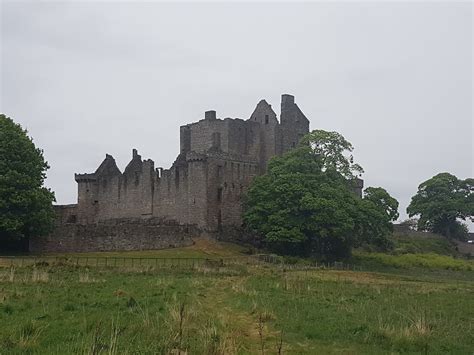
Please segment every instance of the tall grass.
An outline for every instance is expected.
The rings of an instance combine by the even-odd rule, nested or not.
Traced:
[[[379,253],[370,253],[356,252],[355,256],[359,263],[377,265],[377,264],[401,268],[421,267],[431,269],[442,269],[460,271],[474,271],[474,261],[470,260],[459,259],[449,256],[431,253],[419,254],[410,254],[394,255]]]
[[[189,269],[131,270],[71,267],[66,266],[7,269],[0,273],[0,323],[14,326],[0,327],[0,352],[19,354],[26,352],[44,354],[53,353],[120,354],[124,353],[189,354],[307,354],[339,352],[352,353],[384,353],[423,352],[426,348],[436,353],[464,353],[474,347],[470,322],[474,315],[472,304],[473,283],[456,280],[457,271],[448,271],[453,279],[438,279],[428,282],[413,275],[407,278],[401,274],[386,274],[323,270],[286,271],[272,265],[209,266],[207,271]]]

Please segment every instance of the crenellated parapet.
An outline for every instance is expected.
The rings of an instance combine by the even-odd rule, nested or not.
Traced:
[[[187,153],[186,156],[186,161],[189,162],[202,161],[206,161],[208,156],[206,154],[202,154],[191,151],[192,152]]]
[[[86,182],[94,182],[98,179],[97,178],[94,172],[89,174],[87,173],[81,174],[77,174],[77,173],[73,176],[75,176],[75,181],[79,183]]]

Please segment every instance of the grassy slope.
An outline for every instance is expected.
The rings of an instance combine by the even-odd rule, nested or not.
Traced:
[[[107,353],[168,353],[173,349],[188,349],[193,354],[261,353],[262,339],[266,353],[276,353],[281,333],[283,340],[283,353],[302,354],[329,353],[448,353],[469,353],[474,347],[472,334],[474,274],[448,271],[442,276],[413,269],[408,277],[404,272],[384,274],[374,272],[326,271],[286,271],[273,266],[236,265],[232,267],[216,268],[200,267],[194,270],[167,269],[155,270],[135,268],[122,269],[57,267],[0,269],[0,323],[9,325],[0,327],[0,353],[22,353],[28,351],[46,354],[101,351]],[[201,241],[195,247],[156,252],[171,256],[231,256],[240,254],[240,247]]]
[[[194,245],[187,247],[171,249],[137,251],[111,252],[101,252],[79,253],[57,254],[51,254],[54,255],[62,255],[71,257],[78,256],[84,256],[117,257],[138,257],[189,258],[220,258],[225,257],[240,256],[247,248],[232,243],[222,242],[216,243],[211,240],[203,238],[197,238]]]
[[[360,250],[355,251],[352,262],[361,265],[364,269],[375,270],[379,270],[389,268],[421,268],[435,270],[447,270],[474,271],[474,260],[466,260],[462,256],[456,249],[456,245],[445,238],[441,236],[429,233],[413,233],[411,234],[395,234],[392,238],[395,245],[394,250],[390,253],[371,253]]]
[[[392,237],[395,244],[394,254],[419,253],[434,253],[444,255],[456,256],[460,253],[456,252],[455,244],[451,242],[446,238],[442,236],[430,233],[418,232],[411,232],[411,234],[405,234],[395,233]]]

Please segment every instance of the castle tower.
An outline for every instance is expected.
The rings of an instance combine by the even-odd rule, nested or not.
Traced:
[[[106,153],[106,157],[94,173],[90,174],[75,174],[75,179],[78,184],[78,205],[79,223],[92,223],[96,222],[97,216],[99,209],[99,203],[101,195],[101,188],[107,187],[107,182],[111,179],[120,175],[121,173],[116,164],[114,158],[110,155]]]
[[[257,105],[249,120],[252,122],[258,122],[260,125],[260,145],[259,149],[260,173],[266,172],[269,160],[276,155],[280,154],[278,147],[278,143],[281,139],[279,135],[279,124],[277,117],[270,104],[268,104],[265,100],[261,100]]]
[[[280,118],[281,128],[281,144],[282,154],[297,146],[302,137],[308,133],[309,133],[309,121],[300,109],[295,103],[294,96],[283,93],[281,101],[281,114]]]

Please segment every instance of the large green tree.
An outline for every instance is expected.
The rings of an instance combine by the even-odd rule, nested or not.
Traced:
[[[390,195],[384,188],[378,187],[369,187],[364,190],[364,198],[360,200],[358,217],[356,225],[359,244],[371,244],[381,248],[386,249],[390,247],[392,243],[388,237],[393,231],[393,222],[399,217],[398,208],[399,204],[397,200]]]
[[[339,134],[334,132],[314,131],[303,139],[300,146],[281,157],[274,157],[269,164],[268,173],[255,179],[248,191],[245,204],[244,221],[248,227],[263,237],[268,246],[282,253],[314,255],[327,258],[333,258],[349,256],[352,246],[365,242],[383,244],[380,240],[386,237],[387,232],[386,223],[394,207],[393,201],[388,194],[384,195],[379,189],[369,190],[369,198],[361,200],[353,191],[351,181],[363,169],[352,162],[352,157],[347,153],[352,151],[352,145]],[[323,139],[325,143],[318,142],[314,139]]]
[[[0,241],[19,239],[46,234],[51,230],[54,216],[52,205],[54,194],[48,189],[43,186],[46,171],[49,167],[43,156],[43,152],[35,146],[32,140],[23,129],[10,118],[0,113]]]
[[[462,180],[451,174],[445,172],[436,175],[420,184],[416,195],[412,197],[411,202],[407,209],[409,216],[419,216],[418,225],[418,230],[426,230],[441,234],[449,238],[464,239],[467,235],[467,228],[460,222],[469,219],[474,222],[474,179],[470,178]]]

